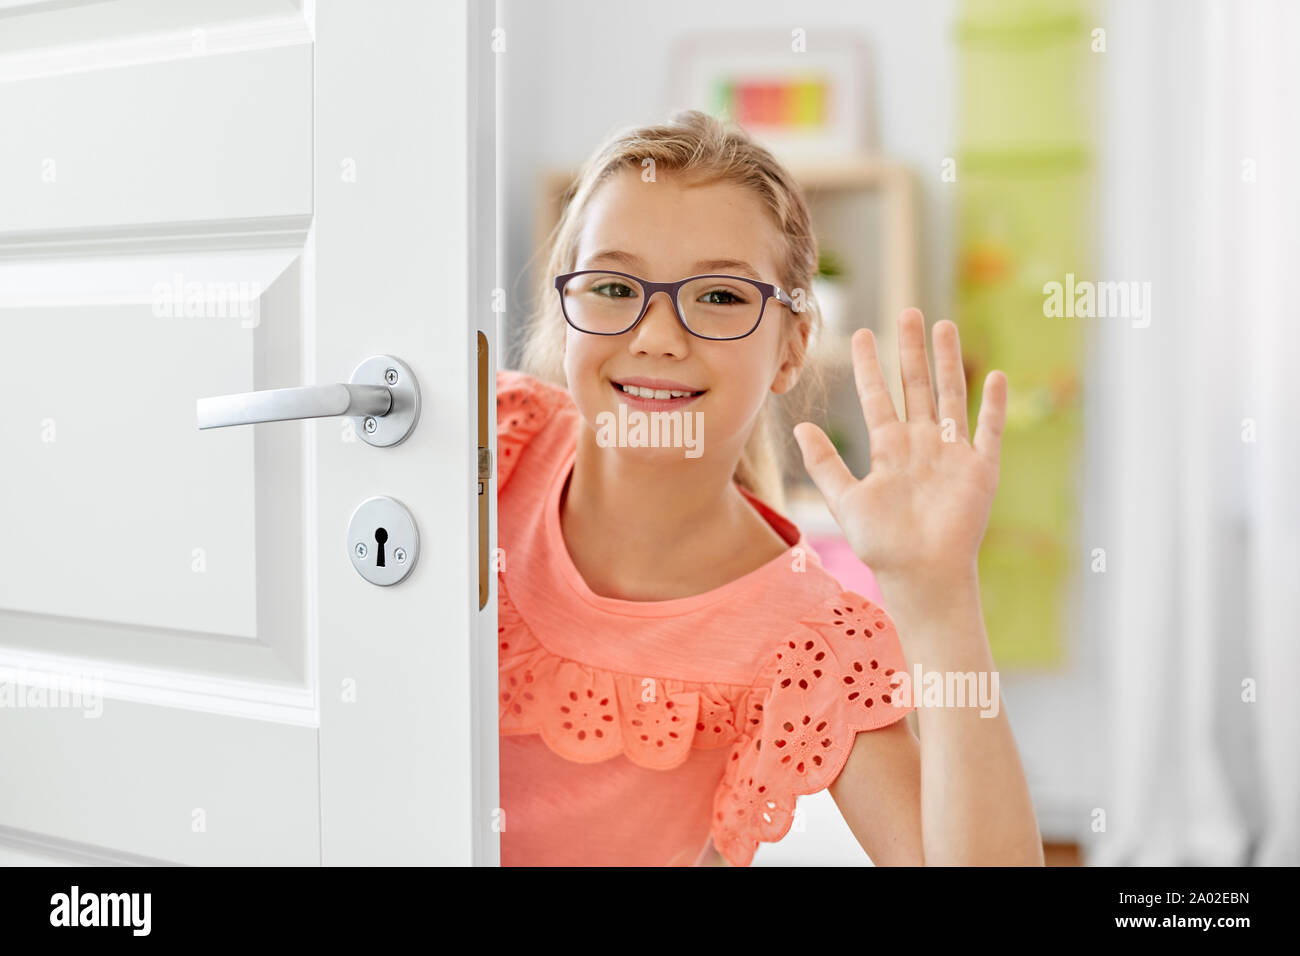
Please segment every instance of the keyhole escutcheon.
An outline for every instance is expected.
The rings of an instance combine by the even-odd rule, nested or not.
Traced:
[[[398,500],[385,496],[375,496],[362,501],[353,512],[348,524],[346,535],[348,557],[357,573],[368,582],[383,587],[400,582],[408,576],[417,563],[420,545],[418,528],[410,511]]]

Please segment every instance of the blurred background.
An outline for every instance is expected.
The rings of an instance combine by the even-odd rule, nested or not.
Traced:
[[[498,58],[503,256],[502,367],[517,367],[517,348],[544,236],[559,214],[560,195],[583,159],[614,129],[660,121],[688,106],[736,120],[783,159],[807,192],[823,256],[815,289],[828,324],[814,352],[829,384],[821,423],[859,476],[870,462],[845,344],[854,327],[872,326],[892,363],[894,318],[907,305],[959,323],[975,419],[984,374],[1001,367],[1011,383],[999,494],[979,561],[986,625],[1052,865],[1300,865],[1300,702],[1290,682],[1299,671],[1300,396],[1293,367],[1300,358],[1297,306],[1283,291],[1300,253],[1300,189],[1289,170],[1300,151],[1300,4],[1278,0],[920,0],[900,5],[829,0],[614,4],[592,0],[497,0],[509,54]],[[754,864],[869,864],[827,792],[802,798],[794,829],[780,844],[762,844]],[[791,454],[785,507],[844,585],[881,600],[869,571],[857,563]]]

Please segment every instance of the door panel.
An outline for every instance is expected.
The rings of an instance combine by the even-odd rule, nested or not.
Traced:
[[[304,26],[297,44],[131,65],[115,66],[0,83],[0,112],[16,133],[0,153],[0,177],[33,185],[6,195],[5,228],[13,231],[127,226],[136,223],[199,222],[304,214],[311,212],[311,154],[312,48]]]
[[[3,714],[6,756],[4,824],[20,832],[105,850],[119,850],[164,861],[211,865],[314,865],[319,862],[319,807],[316,768],[316,729],[274,721],[232,718],[188,709],[105,699],[102,718],[88,720],[75,708],[9,709]],[[0,862],[5,862],[4,841],[0,840]]]

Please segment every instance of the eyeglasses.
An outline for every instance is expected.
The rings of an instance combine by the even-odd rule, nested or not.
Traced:
[[[794,301],[779,286],[745,277],[721,274],[693,276],[673,282],[651,282],[627,273],[598,270],[584,270],[554,277],[566,322],[576,330],[596,335],[620,335],[633,329],[646,314],[651,297],[660,291],[666,293],[682,326],[692,335],[709,340],[732,340],[748,336],[759,326],[768,299],[773,298],[794,311]]]

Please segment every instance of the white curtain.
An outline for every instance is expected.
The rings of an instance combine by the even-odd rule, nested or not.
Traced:
[[[1086,523],[1089,548],[1105,548],[1106,569],[1087,617],[1104,661],[1098,732],[1106,734],[1104,786],[1099,801],[1106,828],[1089,839],[1085,862],[1095,865],[1300,865],[1300,421],[1300,210],[1300,4],[1287,0],[1123,0],[1098,10],[1108,49],[1100,57],[1099,279],[1151,281],[1151,322],[1145,329],[1119,319],[1095,319],[1088,427],[1100,433],[1086,469],[1102,504]]]

